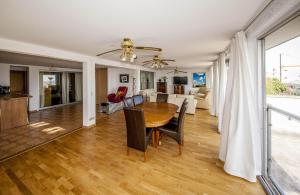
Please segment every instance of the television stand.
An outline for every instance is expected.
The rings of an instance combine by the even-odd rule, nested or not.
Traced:
[[[185,94],[184,89],[184,85],[174,85],[174,94]]]

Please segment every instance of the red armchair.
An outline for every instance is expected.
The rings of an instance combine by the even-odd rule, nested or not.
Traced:
[[[124,100],[128,90],[128,88],[124,86],[122,86],[118,88],[117,93],[112,93],[107,96],[109,102],[116,103],[122,102]]]

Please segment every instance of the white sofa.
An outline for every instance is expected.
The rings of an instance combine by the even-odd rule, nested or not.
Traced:
[[[168,103],[171,103],[177,105],[179,107],[177,111],[178,112],[179,112],[183,102],[186,97],[187,99],[188,105],[186,113],[191,114],[195,114],[196,107],[197,103],[197,100],[193,98],[195,97],[192,95],[187,95],[173,94],[169,94],[168,99]],[[150,102],[156,102],[156,100],[157,94],[154,94],[150,95]]]
[[[195,107],[202,109],[209,109],[210,105],[210,101],[211,97],[210,92],[207,92],[207,94],[201,95],[195,95],[195,99],[197,100],[197,106]]]
[[[194,97],[197,101],[197,103],[196,108],[205,109],[209,109],[211,105],[211,96],[210,89],[209,89],[205,87],[201,87],[199,88],[195,88],[191,89],[190,94],[193,95],[194,95]]]

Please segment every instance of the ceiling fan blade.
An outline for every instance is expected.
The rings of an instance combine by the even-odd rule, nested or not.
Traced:
[[[152,64],[152,62],[148,62],[146,63],[145,63],[141,66],[144,66]]]
[[[168,65],[170,65],[168,63],[161,61],[161,64]]]
[[[143,63],[153,62],[153,60],[149,60],[147,61],[143,61]]]
[[[132,47],[135,49],[142,50],[146,50],[157,51],[161,52],[163,50],[161,48],[149,47],[138,46],[136,47]]]
[[[160,61],[170,61],[175,62],[175,60],[169,59],[163,59]]]
[[[109,53],[118,51],[122,51],[124,49],[115,49],[113,50],[112,50],[98,54],[97,56],[99,56]]]
[[[178,72],[185,73],[186,73],[188,72],[178,70]]]
[[[173,71],[171,71],[166,74],[174,73],[172,72],[176,73]]]

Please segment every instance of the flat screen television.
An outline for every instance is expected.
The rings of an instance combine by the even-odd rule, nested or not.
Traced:
[[[182,77],[176,76],[174,76],[173,79],[173,84],[183,85],[187,85],[188,84],[188,80],[187,76]]]

